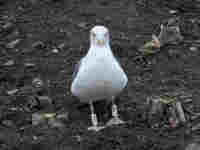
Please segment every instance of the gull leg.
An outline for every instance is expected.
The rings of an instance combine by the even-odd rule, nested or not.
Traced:
[[[97,116],[94,111],[94,107],[92,101],[90,101],[89,106],[90,104],[91,118],[92,126],[88,127],[88,130],[93,130],[97,132],[98,131],[106,127],[102,126],[98,126],[98,121]]]
[[[115,125],[124,124],[125,122],[119,118],[119,115],[117,106],[114,101],[114,97],[112,97],[112,118],[108,121],[106,125],[108,126]]]

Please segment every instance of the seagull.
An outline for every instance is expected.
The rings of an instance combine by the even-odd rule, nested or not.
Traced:
[[[109,30],[105,27],[101,25],[98,25],[93,27],[90,31],[90,46],[88,51],[86,55],[79,61],[75,67],[75,71],[73,73],[73,77],[71,87],[71,93],[75,96],[79,98],[81,102],[88,103],[90,107],[91,115],[91,119],[92,125],[87,129],[90,130],[99,131],[107,126],[116,125],[126,123],[120,119],[117,106],[115,103],[115,97],[126,87],[128,80],[127,76],[123,70],[113,54],[111,49],[110,44]],[[97,116],[94,109],[93,103],[97,101],[102,99],[106,99],[112,102],[112,118],[107,122],[105,126],[99,126]]]

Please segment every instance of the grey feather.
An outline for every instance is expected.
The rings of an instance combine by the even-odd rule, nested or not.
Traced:
[[[75,65],[74,70],[72,76],[72,83],[76,77],[78,73],[82,63],[82,59],[80,59]]]

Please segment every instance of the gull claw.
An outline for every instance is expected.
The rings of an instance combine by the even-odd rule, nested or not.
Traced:
[[[88,130],[96,131],[97,132],[105,128],[105,126],[91,126],[87,128],[89,129]]]
[[[114,118],[114,117],[110,119],[106,124],[106,126],[109,126],[116,125],[124,124],[127,123],[119,118]]]

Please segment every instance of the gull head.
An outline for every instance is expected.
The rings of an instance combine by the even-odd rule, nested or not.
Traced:
[[[103,26],[98,25],[98,26],[93,27],[90,31],[90,42],[92,46],[96,46],[101,47],[110,45],[109,44],[109,32],[107,28]]]

